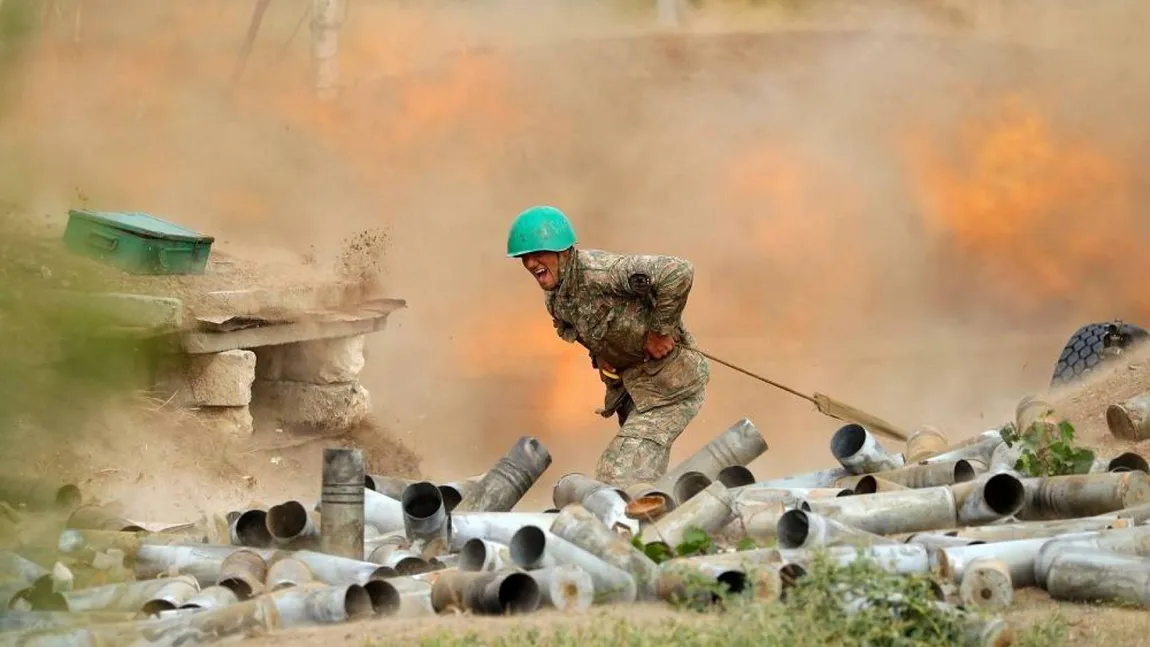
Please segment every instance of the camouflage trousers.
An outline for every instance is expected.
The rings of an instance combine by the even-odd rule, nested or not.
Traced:
[[[632,403],[618,411],[621,426],[618,433],[601,455],[596,464],[596,478],[600,481],[622,489],[639,482],[653,483],[667,471],[673,443],[700,410],[705,400],[705,387],[677,402],[657,407],[642,413],[634,412]]]

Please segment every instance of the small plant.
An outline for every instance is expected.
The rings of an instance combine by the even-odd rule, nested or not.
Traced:
[[[1021,446],[1021,454],[1014,466],[1014,470],[1032,477],[1056,476],[1088,473],[1095,458],[1094,452],[1086,448],[1074,446],[1075,430],[1072,424],[1065,419],[1054,425],[1043,416],[1030,425],[1026,430],[1020,433],[1012,422],[1001,429],[1000,434],[1008,447]]]
[[[632,539],[632,544],[654,562],[658,564],[677,557],[688,557],[702,555],[713,554],[718,551],[713,540],[702,528],[693,526],[685,529],[682,541],[671,550],[663,542],[654,542],[644,545],[638,536]]]

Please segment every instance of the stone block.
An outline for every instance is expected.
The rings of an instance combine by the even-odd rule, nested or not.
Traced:
[[[251,388],[255,380],[256,356],[254,352],[246,350],[232,350],[219,353],[189,357],[184,372],[186,387],[186,403],[192,406],[225,407],[246,407],[251,402]]]
[[[216,437],[229,440],[240,440],[250,438],[253,434],[253,416],[248,406],[223,407],[219,406],[205,406],[189,410],[200,424]]]
[[[355,382],[365,363],[365,335],[352,336],[264,347],[256,350],[257,361],[256,366],[257,376],[260,380],[289,381],[323,385]]]
[[[371,413],[370,394],[359,382],[320,385],[291,381],[256,380],[252,390],[253,399],[252,406],[262,425],[267,424],[294,431],[309,431],[320,433],[345,429],[358,423]]]

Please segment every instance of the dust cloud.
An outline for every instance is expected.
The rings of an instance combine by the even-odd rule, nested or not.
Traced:
[[[533,203],[553,203],[572,215],[582,245],[624,252],[676,254],[693,260],[697,277],[685,320],[709,351],[798,388],[830,394],[907,427],[932,423],[961,438],[1007,419],[1019,396],[1044,388],[1063,341],[1082,322],[1117,317],[1150,325],[1150,304],[1144,292],[1148,142],[1136,119],[1150,106],[1150,78],[1133,63],[1146,57],[1127,36],[1137,21],[1135,3],[1063,10],[1021,2],[985,3],[973,14],[939,2],[917,11],[877,3],[864,12],[830,1],[811,11],[699,9],[682,39],[649,33],[654,19],[636,3],[351,1],[340,35],[341,95],[330,105],[314,102],[308,86],[307,1],[277,0],[270,5],[242,81],[227,86],[252,7],[232,1],[174,2],[60,2],[26,65],[22,98],[0,126],[8,193],[30,211],[60,213],[82,194],[93,207],[152,211],[215,235],[222,245],[262,246],[335,260],[346,237],[368,228],[386,228],[385,288],[410,305],[371,341],[365,379],[383,423],[423,455],[426,476],[448,479],[482,471],[522,434],[540,436],[555,460],[534,496],[547,499],[553,479],[568,471],[590,471],[616,425],[595,415],[603,391],[584,351],[556,338],[531,277],[503,253],[506,227],[517,212]],[[677,461],[743,415],[759,424],[772,449],[751,467],[761,477],[828,465],[827,441],[837,424],[796,401],[713,364],[708,403],[674,448]]]

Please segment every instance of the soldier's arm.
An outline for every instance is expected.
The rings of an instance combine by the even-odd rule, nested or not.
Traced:
[[[625,257],[616,264],[611,273],[611,285],[618,293],[639,298],[650,298],[653,303],[652,318],[649,330],[661,335],[668,335],[672,333],[685,307],[693,285],[694,267],[690,261],[678,257],[657,255],[635,255]]]
[[[577,332],[575,328],[558,318],[555,314],[549,299],[545,301],[546,307],[558,336],[565,341],[572,343],[577,342]]]

